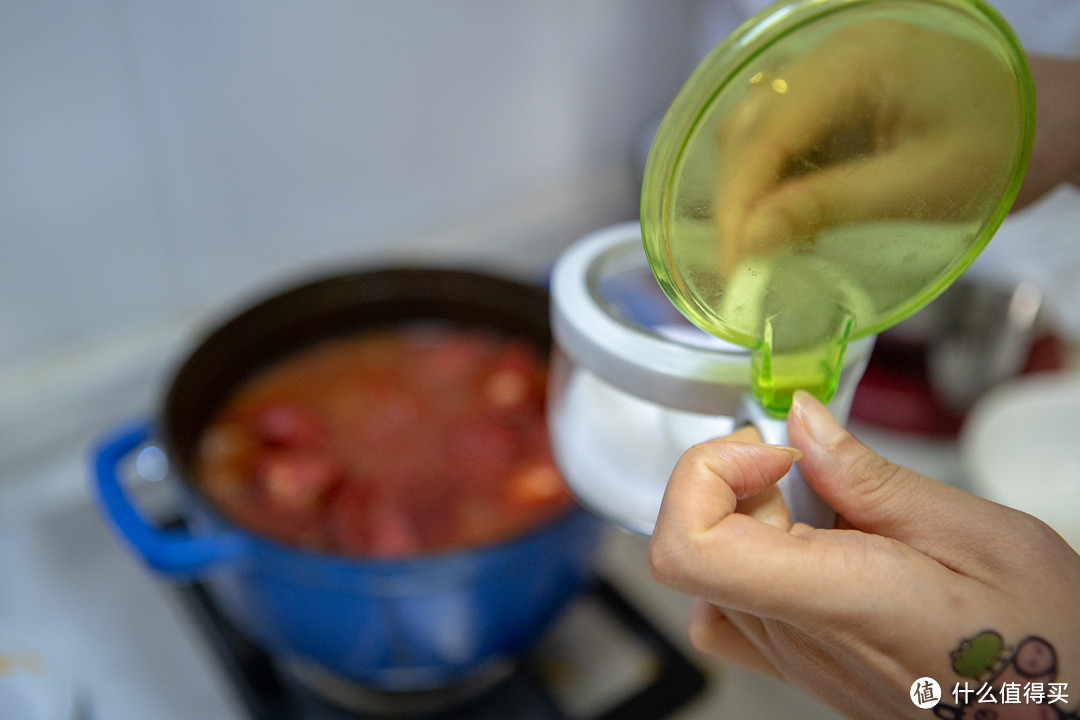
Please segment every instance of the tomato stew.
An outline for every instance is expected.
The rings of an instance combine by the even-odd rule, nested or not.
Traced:
[[[401,558],[429,551],[490,543],[522,532],[565,510],[574,502],[553,462],[549,448],[544,410],[547,369],[545,356],[526,341],[444,323],[415,323],[327,340],[277,362],[238,388],[203,434],[198,447],[196,479],[201,490],[228,518],[249,530],[291,545],[352,556]]]

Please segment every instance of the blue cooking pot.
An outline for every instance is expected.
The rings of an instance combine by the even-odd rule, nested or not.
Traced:
[[[336,334],[423,318],[441,319],[510,332],[549,347],[547,293],[539,288],[488,275],[451,270],[387,269],[323,278],[262,301],[218,328],[187,358],[170,385],[160,420],[115,430],[95,448],[96,487],[99,506],[118,534],[154,571],[177,580],[201,579],[228,618],[279,660],[379,690],[414,691],[462,684],[524,652],[590,579],[602,521],[581,508],[573,508],[540,527],[496,544],[399,560],[355,559],[290,547],[241,529],[218,513],[190,484],[198,438],[234,387],[257,370],[307,344]],[[180,489],[184,529],[164,529],[148,521],[132,503],[119,476],[124,460],[150,440],[160,444],[169,458],[172,480]]]

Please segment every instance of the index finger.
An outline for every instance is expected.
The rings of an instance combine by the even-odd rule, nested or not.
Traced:
[[[709,597],[717,582],[737,578],[741,583],[762,573],[761,556],[769,557],[794,550],[805,543],[785,530],[736,511],[739,501],[756,496],[769,489],[788,472],[796,456],[792,449],[746,441],[747,431],[741,431],[733,436],[696,445],[683,454],[670,476],[650,544],[649,561],[652,572],[661,582],[694,595]]]
[[[850,604],[866,594],[866,586],[886,588],[890,584],[873,579],[893,577],[903,564],[919,561],[896,542],[855,531],[818,530],[799,525],[787,529],[735,511],[740,497],[750,497],[770,487],[788,471],[795,456],[787,448],[724,439],[699,444],[683,454],[672,472],[649,547],[648,564],[655,579],[675,589],[725,607],[758,616],[793,621],[833,618],[851,610]]]

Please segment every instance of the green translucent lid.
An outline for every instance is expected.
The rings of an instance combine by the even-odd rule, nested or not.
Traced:
[[[1019,190],[1034,136],[1034,90],[1022,49],[1009,27],[991,7],[977,0],[798,0],[774,5],[754,17],[716,48],[690,76],[660,125],[646,166],[641,201],[642,234],[651,269],[668,297],[692,322],[718,337],[753,350],[753,391],[770,413],[785,414],[794,390],[803,387],[827,402],[834,392],[847,341],[882,331],[925,305],[965,270],[1000,226]]]

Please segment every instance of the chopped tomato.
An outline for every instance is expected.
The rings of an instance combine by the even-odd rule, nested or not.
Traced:
[[[383,502],[372,507],[369,514],[369,523],[368,550],[374,554],[389,557],[400,557],[414,554],[422,548],[422,542],[414,518],[401,503]]]
[[[277,450],[264,453],[255,470],[256,482],[261,486],[272,505],[294,510],[314,509],[322,498],[339,479],[340,472],[333,460],[327,456],[306,452],[290,452]]]
[[[538,381],[534,353],[528,345],[522,342],[508,342],[497,355],[494,363],[485,380],[482,388],[484,399],[493,407],[500,410],[509,410],[520,409],[536,399],[537,390],[543,392],[544,386],[542,378]]]
[[[489,376],[483,387],[484,398],[493,406],[497,408],[514,408],[526,401],[529,390],[529,379],[526,374],[512,370],[507,369],[496,372]]]
[[[480,417],[464,422],[448,431],[445,461],[450,477],[463,479],[467,483],[483,482],[492,478],[503,480],[515,461],[520,437],[513,427],[489,418]]]
[[[303,447],[311,448],[325,444],[328,439],[328,432],[317,415],[301,406],[292,404],[275,404],[261,410],[256,416],[253,423],[255,432],[260,441],[270,446]]]
[[[367,509],[370,505],[371,495],[370,487],[350,480],[341,484],[327,508],[325,520],[333,546],[340,551],[347,554],[363,554],[367,548]]]
[[[509,497],[516,503],[522,505],[538,505],[558,501],[564,496],[565,488],[563,479],[553,464],[549,462],[543,462],[530,465],[519,470],[510,477],[507,487]]]

